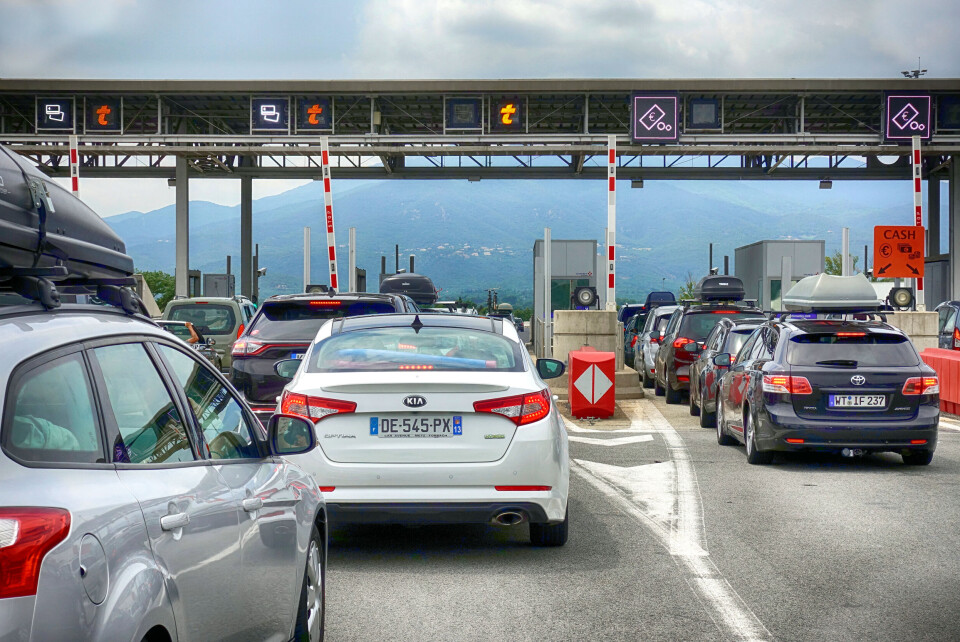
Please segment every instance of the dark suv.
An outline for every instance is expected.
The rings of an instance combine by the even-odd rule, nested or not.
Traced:
[[[420,312],[419,308],[408,296],[395,294],[346,293],[342,294],[302,294],[274,296],[263,302],[247,328],[234,344],[232,352],[232,381],[245,397],[258,417],[266,423],[275,411],[277,397],[288,380],[281,377],[274,371],[274,363],[280,360],[301,358],[323,324],[329,319],[374,314]]]
[[[751,319],[766,320],[763,312],[758,308],[730,302],[705,303],[685,302],[673,312],[668,323],[656,357],[655,370],[655,394],[664,395],[666,402],[670,404],[680,403],[683,391],[689,390],[690,376],[690,367],[696,359],[705,339],[712,329],[724,318],[732,320]]]

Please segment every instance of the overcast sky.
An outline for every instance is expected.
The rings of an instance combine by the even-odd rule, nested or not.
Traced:
[[[352,79],[604,77],[664,78],[684,77],[899,77],[902,70],[915,68],[918,56],[931,77],[960,77],[960,0],[346,0],[339,2],[287,0],[0,0],[0,78],[256,79]],[[130,209],[147,209],[173,201],[172,191],[157,180],[140,190],[136,204],[105,181],[83,181],[84,198],[107,215]],[[239,192],[228,182],[198,181],[190,196],[235,204]],[[290,183],[258,181],[258,196],[288,188]]]

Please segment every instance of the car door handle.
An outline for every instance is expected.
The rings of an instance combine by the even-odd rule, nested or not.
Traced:
[[[170,531],[182,528],[189,524],[190,520],[189,514],[185,513],[178,513],[162,516],[160,519],[161,530]]]
[[[264,503],[262,498],[258,497],[250,497],[252,498],[247,498],[242,501],[242,505],[244,510],[248,512],[253,512],[262,508]]]

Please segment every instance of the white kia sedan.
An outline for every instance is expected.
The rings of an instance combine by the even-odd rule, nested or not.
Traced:
[[[569,467],[567,434],[544,379],[562,375],[564,363],[544,358],[534,364],[511,324],[497,318],[442,315],[387,314],[336,319],[325,324],[301,360],[279,360],[274,366],[279,375],[291,378],[280,398],[277,412],[303,416],[314,422],[319,449],[293,459],[317,478],[332,521],[372,523],[488,523],[511,527],[528,521],[533,544],[560,547],[567,541]]]

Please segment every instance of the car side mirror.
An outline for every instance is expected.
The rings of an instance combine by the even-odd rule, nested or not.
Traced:
[[[274,362],[274,370],[279,376],[285,379],[292,379],[296,374],[302,364],[302,360],[298,359],[286,359]]]
[[[713,362],[717,367],[722,368],[729,368],[731,364],[731,354],[727,353],[721,353],[713,356]]]
[[[565,365],[562,361],[546,358],[538,359],[536,364],[537,372],[542,379],[549,379],[561,376],[565,370]]]
[[[683,345],[681,349],[688,353],[695,353],[700,352],[701,348],[698,342],[688,343]]]
[[[271,454],[285,456],[307,453],[317,446],[313,423],[304,418],[296,415],[274,414],[269,421],[267,426],[270,444]]]
[[[216,345],[216,343],[215,339],[211,338],[207,338],[206,341],[206,345],[211,346],[211,347]]]

